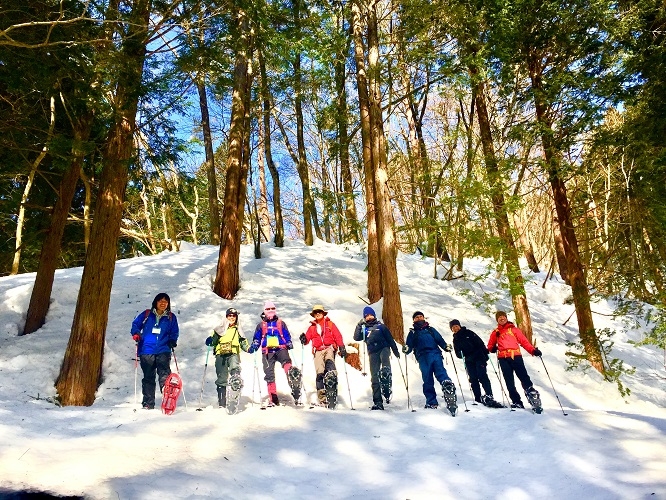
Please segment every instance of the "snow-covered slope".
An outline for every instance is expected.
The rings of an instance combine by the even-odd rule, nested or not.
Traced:
[[[286,406],[260,410],[260,392],[267,394],[258,355],[241,354],[245,384],[239,414],[231,416],[215,407],[214,362],[210,357],[204,381],[205,339],[229,306],[237,307],[246,335],[253,331],[265,300],[272,300],[293,335],[305,330],[313,304],[322,302],[348,342],[365,305],[365,257],[358,249],[317,242],[312,248],[294,240],[280,250],[264,244],[262,259],[253,260],[251,247],[242,248],[242,289],[233,301],[224,301],[211,292],[218,248],[183,245],[182,252],[117,261],[105,346],[104,379],[92,408],[59,408],[50,403],[72,320],[82,269],[61,270],[57,273],[50,312],[44,327],[34,334],[18,338],[35,275],[0,278],[0,492],[28,489],[93,498],[473,498],[666,498],[666,397],[662,353],[651,347],[636,348],[626,341],[640,339],[641,331],[628,329],[607,302],[594,303],[596,327],[616,330],[614,355],[637,369],[623,381],[633,392],[625,400],[595,372],[565,371],[565,342],[576,339],[575,316],[563,326],[574,307],[563,303],[570,289],[553,279],[541,288],[545,275],[532,275],[527,291],[537,341],[544,359],[525,357],[527,369],[541,393],[545,409],[543,415],[473,405],[461,361],[455,360],[469,413],[459,395],[460,412],[454,419],[443,410],[423,410],[420,375],[413,357],[393,361],[394,400],[385,412],[371,412],[370,379],[338,360],[340,403],[335,411]],[[411,324],[411,313],[418,308],[449,342],[448,320],[456,318],[486,340],[494,325],[494,308],[510,309],[510,299],[491,275],[477,282],[459,279],[449,282],[433,279],[433,260],[403,255],[398,259],[405,325]],[[161,290],[169,293],[181,327],[177,356],[186,394],[173,417],[136,408],[134,345],[128,333],[131,321]],[[297,342],[291,356],[296,365],[303,365],[306,396],[315,398],[313,356]],[[286,377],[277,370],[277,387],[283,402],[290,400]],[[472,276],[486,272],[485,262],[469,260],[465,272]],[[444,365],[457,384],[452,358],[447,354]],[[407,379],[414,412],[409,411],[403,373]],[[498,379],[490,373],[496,397],[501,395]],[[483,303],[484,295],[498,298],[493,304]],[[383,305],[373,304],[379,316]],[[563,408],[554,395],[551,378]]]

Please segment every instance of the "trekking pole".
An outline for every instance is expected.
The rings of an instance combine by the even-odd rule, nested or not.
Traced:
[[[558,395],[555,389],[551,378],[546,367],[545,363],[542,358],[543,357],[539,356],[549,379],[555,395],[561,408],[562,412],[564,416],[567,416],[568,414],[564,412],[563,408]]]
[[[135,392],[134,403],[136,406],[137,402],[137,386],[138,366],[138,341],[136,344],[135,363],[135,367],[134,386]]]
[[[408,410],[415,411],[412,407],[411,404],[411,400],[409,394],[408,385],[401,365],[398,358],[398,364],[401,374],[404,383],[406,388],[407,394],[408,406]],[[406,355],[405,358],[406,360]]]
[[[503,401],[507,402],[511,411],[515,411],[515,409],[511,407],[511,403],[508,401],[510,401],[506,393],[502,382],[496,369],[491,357],[489,355],[488,359],[490,362],[497,377],[500,384],[501,389],[503,396]]]
[[[196,411],[203,411],[202,408],[202,401],[204,390],[205,376],[207,368],[208,361],[210,349],[211,345],[208,345],[207,350],[205,364],[203,373],[201,389],[200,394],[199,406]]]
[[[407,359],[408,361],[408,357],[405,353],[405,378],[407,390],[408,403],[408,407],[411,403],[408,387],[409,387],[408,382],[408,366]],[[412,405],[412,412],[416,412],[416,410],[415,410]]]
[[[353,401],[351,393],[351,390],[348,377],[347,367],[347,363],[345,358],[341,358],[343,359],[345,376],[346,377],[346,381],[348,388],[349,398],[351,410],[355,410],[354,406],[353,405]]]
[[[180,375],[180,373],[174,348],[171,348],[171,350],[173,355],[176,368],[178,374]],[[185,407],[186,412],[188,408],[187,403],[185,395],[184,385],[183,383],[182,392]]]
[[[469,412],[470,411],[467,406],[460,380],[454,360],[452,352],[449,351],[450,357],[451,355],[452,362],[458,383],[465,408],[465,412]]]
[[[367,374],[365,370],[366,366],[366,359],[367,349],[367,345],[364,341],[364,347],[363,352],[364,350],[363,364],[362,368],[363,368],[362,374],[363,376],[367,376]]]
[[[261,387],[261,383],[258,378],[258,366],[257,362],[258,352],[259,351],[255,352],[254,361],[254,380],[256,380],[256,384],[258,388],[260,397],[260,403],[261,405],[261,400],[263,397]],[[253,388],[253,395],[254,393],[254,386]]]
[[[472,394],[474,397],[474,392],[472,387],[468,370],[466,364],[465,356],[463,354],[462,358],[464,367],[465,367],[465,370],[468,382],[469,387]],[[471,404],[473,405],[477,405],[477,403],[475,399]]]

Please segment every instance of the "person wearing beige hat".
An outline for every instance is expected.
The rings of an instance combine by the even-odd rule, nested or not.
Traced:
[[[316,374],[316,385],[319,404],[331,408],[335,408],[337,396],[337,374],[335,362],[336,348],[342,358],[347,357],[342,336],[338,328],[329,317],[323,305],[317,304],[312,307],[310,314],[313,318],[306,332],[301,334],[299,338],[304,346],[311,342]]]

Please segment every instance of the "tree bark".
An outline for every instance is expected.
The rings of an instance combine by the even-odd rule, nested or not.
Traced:
[[[523,332],[529,341],[532,342],[532,330],[531,319],[527,303],[523,279],[518,258],[518,254],[511,231],[504,195],[504,187],[499,170],[493,142],[490,120],[487,108],[485,93],[485,86],[483,81],[475,81],[478,77],[478,69],[470,65],[469,71],[473,81],[476,108],[482,146],[484,153],[484,162],[491,190],[491,195],[496,226],[504,252],[506,269],[510,292],[518,326]]]
[[[197,88],[198,92],[205,153],[205,168],[208,184],[209,223],[210,241],[212,245],[218,245],[220,236],[219,206],[218,199],[217,181],[214,157],[214,151],[210,126],[209,110],[205,85],[201,82],[197,82]]]
[[[351,23],[353,31],[354,45],[354,53],[357,71],[356,71],[361,129],[363,166],[366,204],[367,244],[368,261],[367,268],[368,276],[367,283],[369,303],[374,303],[382,297],[381,274],[377,236],[377,229],[375,213],[375,201],[373,177],[370,123],[369,94],[365,58],[365,49],[362,32],[363,32],[360,3],[356,0],[351,3]]]
[[[146,52],[148,24],[151,10],[151,0],[134,0],[127,25],[127,33],[123,39],[121,55],[123,59],[118,73],[114,105],[115,118],[108,135],[103,156],[103,166],[90,243],[86,258],[69,340],[56,385],[61,404],[66,405],[90,406],[94,402],[96,390],[101,379],[104,345],[111,291],[129,164],[134,148],[133,137],[136,126],[136,116],[141,89],[142,75]]]
[[[39,329],[44,323],[49,307],[52,288],[59,255],[61,251],[62,239],[72,201],[83,164],[85,153],[84,143],[88,140],[92,125],[93,114],[88,114],[75,123],[73,132],[74,138],[72,149],[72,159],[69,170],[64,174],[60,183],[58,198],[52,212],[49,230],[42,246],[38,267],[28,309],[26,315],[26,323],[22,334],[30,334]]]
[[[554,143],[552,125],[548,116],[548,107],[544,97],[544,87],[542,76],[539,72],[540,61],[531,61],[529,66],[537,121],[540,127],[543,152],[553,196],[563,246],[567,272],[572,291],[578,324],[580,338],[585,350],[586,357],[592,366],[601,373],[606,374],[598,339],[594,326],[590,304],[589,292],[578,249],[577,239],[571,219],[571,212],[565,183],[560,174],[559,155]]]
[[[249,132],[246,128],[248,124],[249,109],[248,105],[251,82],[251,68],[249,58],[249,45],[246,14],[241,12],[242,46],[236,52],[229,141],[223,215],[217,271],[213,292],[222,298],[231,299],[235,296],[240,286],[239,258],[247,187],[247,170],[248,160],[244,156],[246,136]]]
[[[381,77],[379,59],[379,42],[377,12],[377,1],[371,4],[367,19],[368,37],[368,70],[370,121],[373,175],[376,208],[375,215],[377,223],[378,245],[380,260],[383,298],[384,298],[382,318],[398,343],[404,344],[404,329],[397,268],[397,249],[393,227],[394,223],[388,183],[386,147],[381,103]]]
[[[272,145],[270,118],[271,114],[271,102],[267,79],[267,74],[265,64],[265,59],[262,51],[259,51],[258,56],[260,68],[261,84],[261,95],[263,112],[264,148],[266,164],[271,175],[273,191],[273,207],[275,222],[275,230],[274,243],[276,247],[280,248],[284,246],[284,225],[281,204],[281,197],[279,173],[272,157]]]

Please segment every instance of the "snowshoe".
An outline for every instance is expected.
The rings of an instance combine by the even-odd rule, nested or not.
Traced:
[[[327,404],[329,409],[334,409],[337,403],[337,387],[338,383],[336,371],[330,371],[325,374],[324,379],[324,383],[326,395]]]
[[[481,397],[481,401],[480,401],[483,405],[488,407],[491,408],[506,408],[503,404],[493,399],[494,398],[490,395],[485,395]]]
[[[543,410],[541,402],[539,393],[534,387],[530,387],[525,393],[526,396],[529,402],[532,407],[532,411],[537,414],[541,414]]]
[[[443,396],[448,410],[452,416],[456,416],[457,410],[457,400],[455,386],[451,380],[447,380],[442,384]]]
[[[390,367],[386,366],[380,369],[379,375],[379,379],[383,396],[387,404],[389,404],[392,393],[392,376]]]
[[[231,370],[228,382],[226,394],[226,406],[228,414],[235,414],[238,410],[240,397],[243,386],[243,381],[240,375],[240,371],[238,368]]]
[[[438,405],[436,404],[426,404],[424,407],[424,409],[438,409]]]
[[[381,403],[376,403],[369,409],[374,410],[384,410],[383,404]]]
[[[302,376],[302,372],[298,367],[292,366],[289,370],[287,374],[288,382],[290,387],[292,391],[292,396],[296,404],[298,404],[300,400],[301,394]]]
[[[172,372],[166,379],[163,390],[163,400],[161,406],[163,414],[171,415],[175,412],[179,396],[182,390],[183,385],[181,377],[176,373]]]
[[[524,409],[524,406],[522,402],[513,402],[515,403],[511,403],[511,408],[514,409]]]

